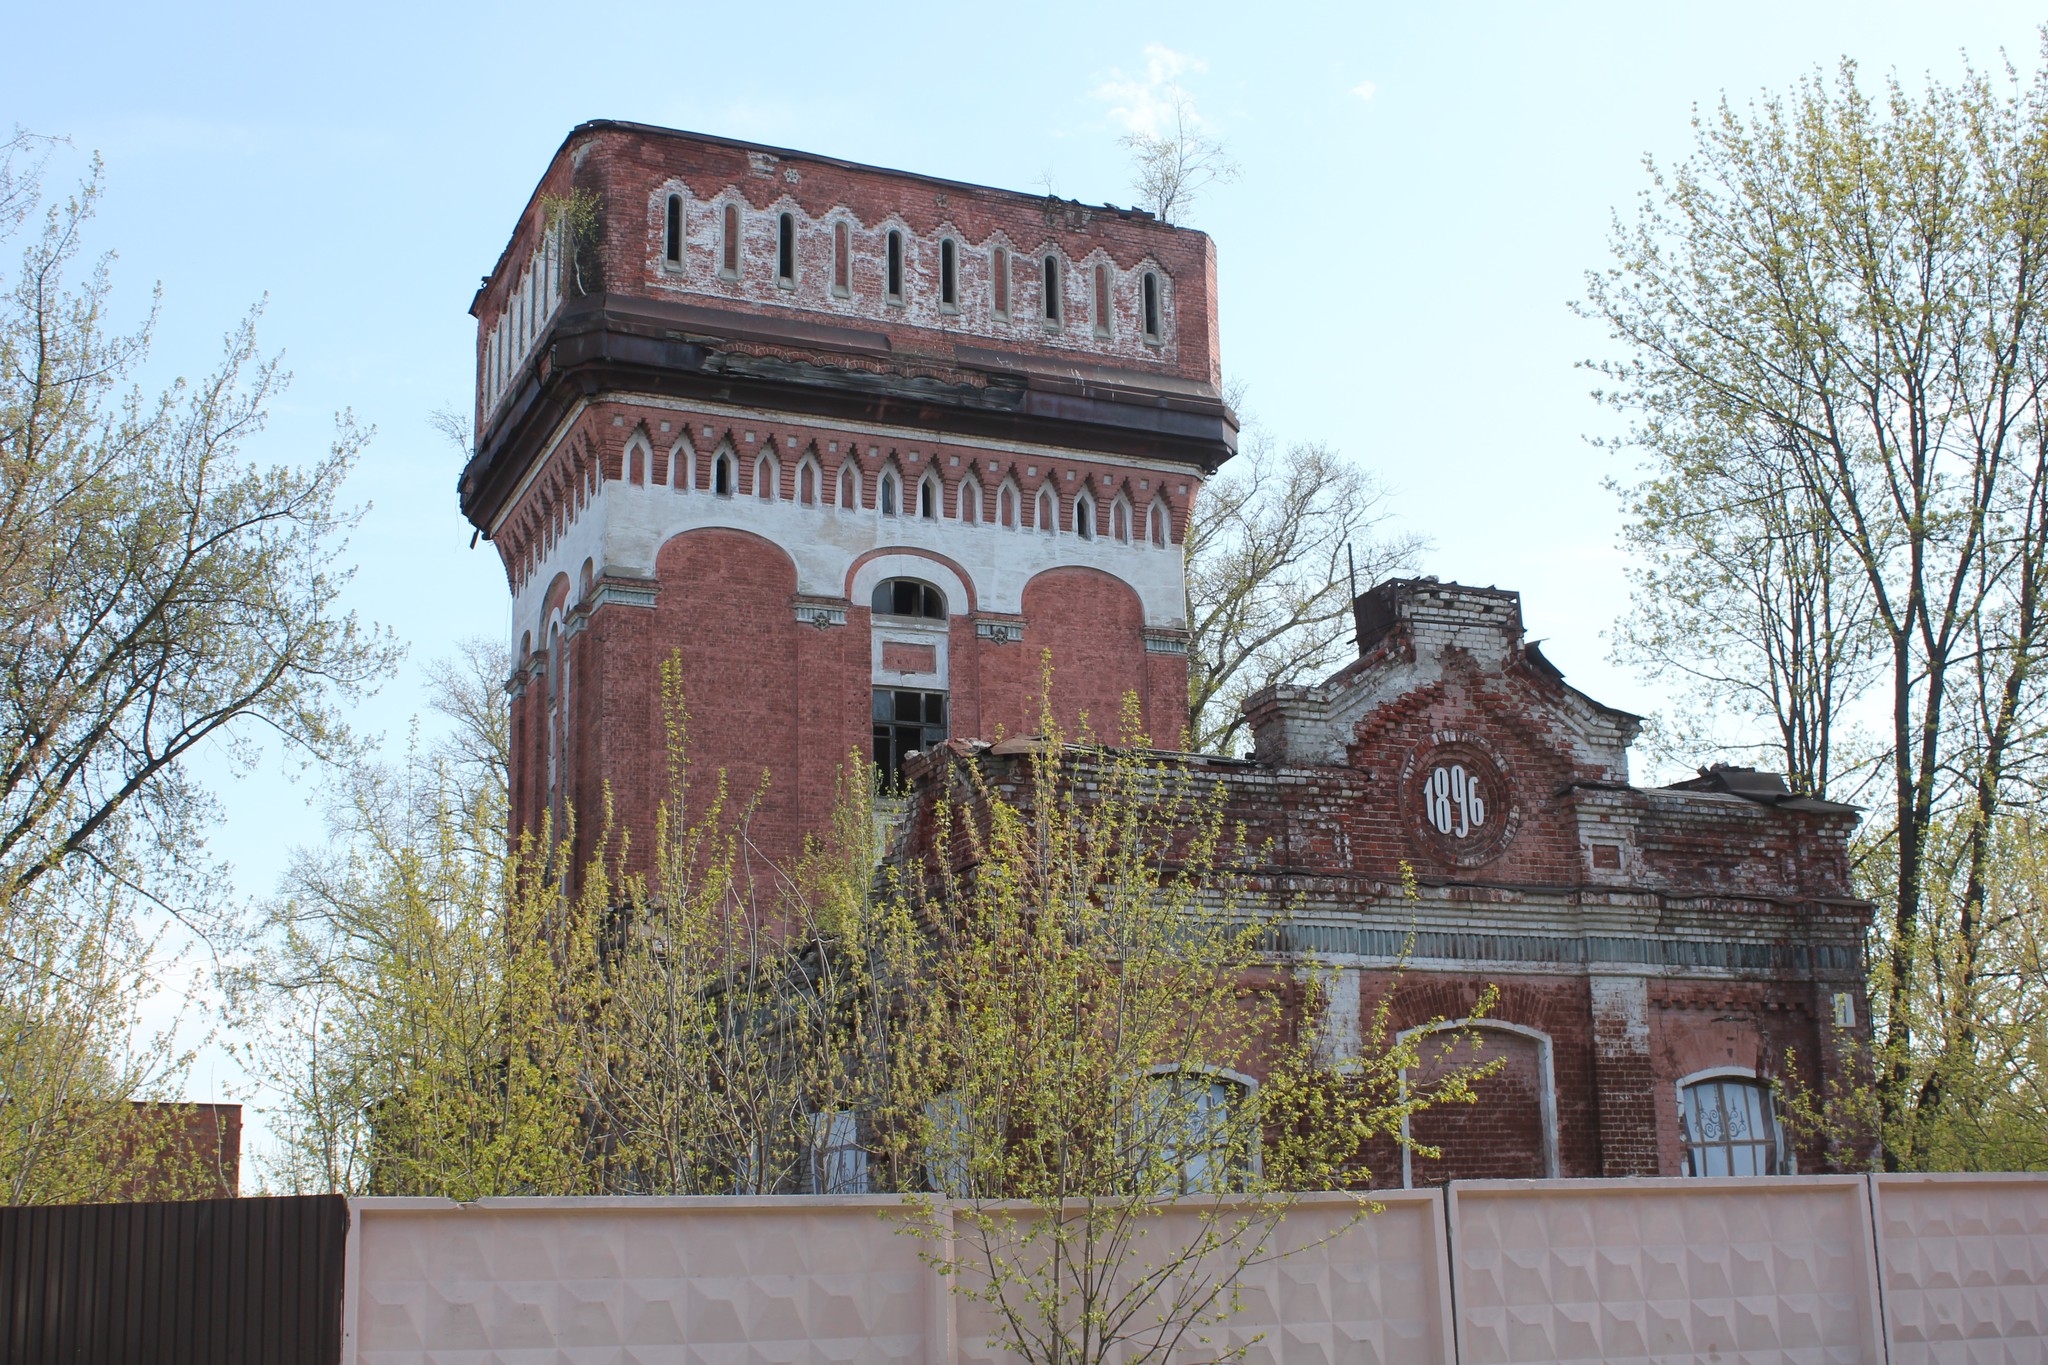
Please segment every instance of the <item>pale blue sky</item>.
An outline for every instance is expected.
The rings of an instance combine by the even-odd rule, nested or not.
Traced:
[[[452,491],[459,459],[425,424],[432,408],[469,403],[473,330],[465,308],[545,162],[571,126],[594,116],[642,120],[996,185],[1129,203],[1125,126],[1174,78],[1244,170],[1196,206],[1191,221],[1217,238],[1225,374],[1248,385],[1248,408],[1280,438],[1326,440],[1383,477],[1404,525],[1433,539],[1426,572],[1521,590],[1529,627],[1574,683],[1612,705],[1647,710],[1655,695],[1607,662],[1603,634],[1625,603],[1614,498],[1600,484],[1628,465],[1585,439],[1611,429],[1574,362],[1604,350],[1604,337],[1567,311],[1586,270],[1602,264],[1608,215],[1645,187],[1642,155],[1682,156],[1694,103],[1779,87],[1848,53],[1867,73],[1955,75],[1964,49],[1979,65],[2036,63],[2038,10],[2010,3],[1780,3],[1697,5],[1031,5],[1004,9],[839,5],[24,5],[7,22],[13,50],[0,119],[75,142],[52,166],[59,182],[96,148],[108,165],[98,238],[120,251],[116,282],[131,309],[163,282],[158,371],[201,374],[236,316],[267,294],[261,338],[298,376],[256,455],[293,460],[323,449],[333,412],[346,406],[378,431],[346,493],[374,506],[353,541],[353,604],[429,658],[455,636],[504,632],[505,581],[488,546],[472,549]],[[269,890],[290,844],[318,838],[304,790],[267,773],[229,785],[218,843],[244,896]],[[398,735],[419,699],[411,665],[360,716],[365,727]],[[194,1080],[200,1098],[232,1078],[216,1058]]]

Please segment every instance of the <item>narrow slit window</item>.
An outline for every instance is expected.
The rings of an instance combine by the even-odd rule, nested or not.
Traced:
[[[683,258],[683,210],[682,199],[679,194],[670,194],[666,199],[664,250],[664,260],[671,267],[681,266]]]
[[[1131,519],[1129,506],[1120,499],[1112,507],[1112,533],[1115,540],[1120,543],[1129,543],[1131,539]]]
[[[737,204],[729,203],[724,206],[722,242],[721,274],[730,279],[738,277],[740,258],[740,213]]]
[[[902,233],[892,230],[887,234],[886,257],[886,293],[891,301],[902,302],[904,294],[904,266]]]
[[[713,493],[722,496],[731,496],[734,490],[734,474],[732,457],[728,455],[721,455],[714,461],[713,472]]]
[[[1038,530],[1046,534],[1055,534],[1057,530],[1057,507],[1056,498],[1049,488],[1041,491],[1037,503],[1036,521]]]
[[[950,238],[941,242],[941,266],[940,301],[943,308],[950,310],[957,309],[957,246]]]
[[[928,476],[920,485],[918,515],[924,519],[938,519],[941,494],[937,478]]]
[[[880,481],[878,495],[879,511],[887,515],[894,515],[898,512],[897,483],[894,472],[885,472]]]
[[[982,520],[982,492],[979,484],[971,479],[961,482],[958,495],[959,518],[963,523],[976,524]]]
[[[764,454],[757,462],[754,474],[755,496],[761,500],[772,501],[778,496],[779,470],[775,460]]]
[[[849,463],[842,467],[839,482],[838,505],[843,508],[857,507],[860,499],[859,488],[859,476],[855,467]]]
[[[1111,291],[1110,271],[1107,264],[1098,263],[1094,270],[1094,331],[1097,336],[1105,338],[1112,336]]]
[[[808,460],[800,466],[798,482],[798,501],[804,505],[815,505],[817,501],[817,470]]]
[[[998,505],[999,522],[1003,526],[1015,530],[1019,523],[1019,503],[1017,490],[1012,486],[1004,485],[999,492]]]
[[[1160,503],[1156,503],[1150,508],[1149,519],[1149,537],[1153,546],[1166,547],[1169,539],[1169,519],[1166,507]]]
[[[1047,254],[1042,264],[1043,316],[1048,323],[1057,324],[1061,318],[1060,295],[1060,273],[1058,257]]]
[[[777,272],[778,283],[786,288],[793,288],[796,282],[795,247],[795,227],[793,214],[784,211],[778,219]]]
[[[1010,254],[1005,248],[998,246],[993,249],[991,263],[993,302],[994,313],[999,318],[1007,319],[1010,314]]]
[[[834,294],[843,297],[850,295],[850,229],[844,221],[834,224]]]
[[[1161,340],[1159,282],[1156,274],[1148,271],[1144,274],[1142,282],[1142,304],[1144,337],[1147,341],[1156,342]]]
[[[1075,501],[1073,515],[1075,533],[1082,539],[1094,539],[1094,502],[1084,494]]]

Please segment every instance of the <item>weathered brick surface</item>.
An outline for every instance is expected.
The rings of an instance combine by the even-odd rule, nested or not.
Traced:
[[[1324,1036],[1364,1038],[1382,1001],[1393,1032],[1472,1017],[1490,986],[1496,994],[1474,1034],[1508,1065],[1480,1087],[1480,1104],[1419,1115],[1413,1134],[1444,1154],[1410,1163],[1415,1181],[1541,1174],[1552,1150],[1560,1176],[1680,1174],[1680,1085],[1706,1071],[1735,1071],[1769,1082],[1791,1065],[1809,1086],[1841,1073],[1828,1022],[1834,992],[1850,992],[1861,1020],[1862,937],[1870,908],[1853,897],[1845,851],[1854,813],[1822,803],[1772,804],[1717,792],[1629,787],[1625,748],[1635,720],[1576,693],[1522,639],[1514,595],[1430,582],[1406,586],[1391,620],[1367,624],[1364,656],[1321,686],[1273,691],[1251,702],[1260,761],[1160,757],[1224,788],[1226,820],[1247,830],[1250,905],[1282,918],[1286,954],[1360,974],[1355,988],[1333,996],[1350,1016],[1319,1021]],[[1424,800],[1434,760],[1471,765],[1487,806],[1461,838],[1432,826]],[[979,761],[1002,791],[1022,793],[1021,761],[962,748],[923,770],[928,784],[951,762]],[[1382,1140],[1367,1154],[1375,1184],[1399,1183],[1400,1149]],[[1075,780],[1086,786],[1092,757],[1074,753]],[[1802,1169],[1819,1169],[1826,1155],[1800,1150]]]

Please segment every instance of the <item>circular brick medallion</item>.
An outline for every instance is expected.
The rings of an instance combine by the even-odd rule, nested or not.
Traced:
[[[1493,747],[1477,736],[1455,731],[1438,732],[1411,753],[1402,772],[1402,799],[1409,831],[1443,861],[1458,866],[1475,866],[1496,858],[1512,838],[1521,815],[1509,767]]]

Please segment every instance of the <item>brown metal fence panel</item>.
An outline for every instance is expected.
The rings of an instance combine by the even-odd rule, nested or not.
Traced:
[[[339,1360],[348,1202],[338,1195],[173,1202],[0,1208],[0,1365],[103,1365],[147,1360],[172,1365],[273,1365],[332,1365]]]

